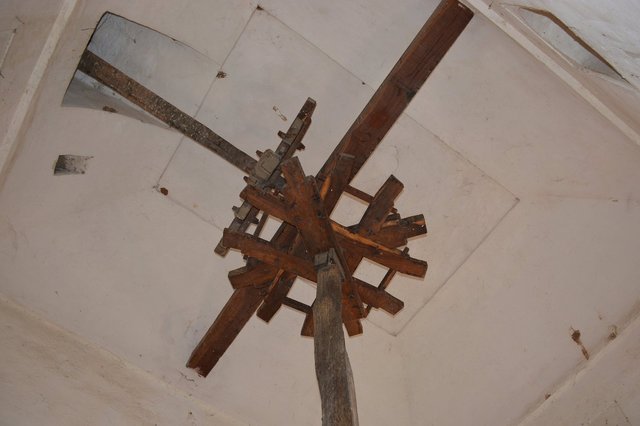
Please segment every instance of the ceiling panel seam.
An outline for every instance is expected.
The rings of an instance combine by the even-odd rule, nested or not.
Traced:
[[[515,194],[511,189],[488,173],[472,161],[450,145],[441,137],[433,131],[423,125],[412,116],[410,112],[406,112],[403,114],[417,125],[433,136],[444,148],[453,152],[456,156],[470,165],[474,168],[481,172],[484,177],[488,178],[491,182],[495,184],[510,195],[515,199],[519,199],[521,197]]]
[[[410,325],[414,323],[414,318],[419,315],[426,306],[435,298],[439,295],[441,291],[447,284],[477,251],[499,227],[515,208],[519,205],[521,200],[519,198],[515,198],[512,205],[483,237],[481,240],[460,263],[454,270],[443,282],[424,302],[421,306],[406,322],[398,332],[394,333],[388,333],[396,337],[400,336],[405,329]]]
[[[226,63],[228,59],[245,32],[249,24],[255,15],[256,9],[254,9],[245,23],[242,30],[225,56],[217,71],[223,71]],[[172,154],[156,181],[155,187],[159,188],[162,179],[174,158],[180,147],[186,138],[183,135]],[[208,89],[204,94],[193,116],[196,117],[202,108],[207,98],[213,89],[214,86],[218,79],[217,77],[214,77],[211,82]],[[176,203],[185,209],[190,211],[191,210],[179,203]],[[221,230],[218,226],[214,225],[217,229]],[[211,223],[202,218],[208,223]]]
[[[373,87],[360,76],[359,76],[351,70],[346,67],[336,59],[334,58],[307,38],[295,30],[282,20],[268,11],[267,9],[262,9],[261,11],[267,14],[278,22],[282,25],[288,30],[295,34],[295,35],[318,51],[322,53],[322,55],[326,57],[345,71],[352,76],[361,81],[363,85],[365,85],[375,91],[378,87]],[[398,52],[396,60],[397,60],[403,52]]]

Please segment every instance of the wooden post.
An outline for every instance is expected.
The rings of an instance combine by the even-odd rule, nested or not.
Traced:
[[[316,255],[315,262],[317,273],[317,295],[313,307],[314,329],[314,349],[316,374],[320,392],[322,407],[322,426],[357,426],[358,422],[356,398],[352,372],[347,354],[342,326],[342,287],[345,276],[334,250],[330,248],[328,252]]]

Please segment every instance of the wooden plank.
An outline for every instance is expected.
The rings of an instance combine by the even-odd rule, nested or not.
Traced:
[[[263,299],[266,292],[266,286],[261,288],[251,287],[235,290],[213,323],[192,353],[187,363],[187,367],[195,369],[201,376],[207,376],[244,326],[249,320]]]
[[[428,267],[427,262],[407,256],[403,255],[401,251],[388,248],[369,239],[351,233],[347,231],[343,234],[345,228],[335,228],[338,239],[345,251],[352,251],[373,261],[389,268],[395,269],[399,272],[409,275],[421,278],[425,276]]]
[[[397,270],[389,269],[381,281],[377,288],[380,291],[384,291],[386,289],[397,272]],[[372,303],[365,309],[367,317],[371,311],[372,307],[381,308],[380,306],[376,306]],[[405,247],[402,254],[408,254],[409,248]]]
[[[352,179],[405,109],[411,100],[473,17],[473,12],[457,0],[443,0],[436,9],[409,46],[335,149],[317,176],[320,181],[324,181],[334,167],[340,154],[349,154],[356,158],[348,181]]]
[[[325,210],[324,204],[313,177],[305,177],[302,167],[298,159],[293,157],[282,164],[282,170],[286,180],[284,195],[290,205],[295,206],[288,211],[288,215],[300,232],[309,256],[313,256],[331,249],[335,251],[345,274],[345,279],[343,287],[343,316],[349,333],[357,333],[362,331],[361,325],[355,322],[364,315],[364,307],[352,281],[351,272],[348,268],[344,255],[332,228],[332,224]]]
[[[315,282],[316,278],[315,270],[311,262],[302,258],[293,255],[283,250],[279,250],[267,241],[247,234],[225,229],[223,235],[223,243],[226,247],[239,249],[243,254],[259,260],[272,266],[277,269],[282,269],[293,273]]]
[[[221,157],[246,173],[252,174],[256,164],[256,160],[227,141],[206,126],[173,105],[88,50],[84,51],[78,66],[78,70],[93,78],[116,92],[148,113]]]
[[[324,182],[320,190],[320,196],[324,203],[325,210],[332,211],[335,207],[341,195],[349,185],[348,184],[348,176],[350,175],[355,159],[352,155],[342,154],[338,157],[338,160],[336,166]]]
[[[284,214],[289,218],[288,222],[294,224],[297,228],[311,257],[319,253],[327,251],[332,247],[331,234],[332,234],[323,205],[320,202],[314,178],[305,176],[298,158],[293,157],[282,164],[282,169],[286,182],[284,193],[286,203],[290,206]],[[283,212],[269,213],[275,215]]]
[[[370,203],[373,199],[373,196],[370,195],[348,184],[345,188],[345,192],[366,203]],[[344,154],[339,154],[342,155],[346,155]]]
[[[424,216],[421,214],[412,216],[406,218],[389,220],[385,222],[375,235],[370,236],[371,239],[385,246],[395,248],[403,246],[407,244],[408,239],[417,236],[427,234],[426,222]],[[352,232],[357,232],[357,226],[347,228]]]
[[[263,303],[257,311],[257,315],[266,322],[270,321],[282,304],[284,299],[292,287],[295,277],[281,270],[277,272],[273,283],[268,292]],[[325,181],[325,185],[320,190],[320,196],[324,202],[325,208],[335,206],[346,183],[343,177],[348,175],[353,162],[353,156],[344,155],[340,157],[336,168],[331,176]],[[303,247],[299,247],[302,243],[300,239],[296,238],[291,249],[293,254],[302,255],[299,251]],[[273,208],[280,208],[280,205],[270,207]],[[281,216],[285,215],[283,212]]]
[[[275,152],[276,156],[280,162],[292,157],[296,150],[303,148],[302,141],[311,123],[311,118],[316,106],[316,102],[312,98],[308,98],[302,107],[286,133],[279,133],[281,140]],[[244,211],[249,210],[245,217],[234,217],[228,228],[232,230],[244,232],[255,219],[258,213],[258,209],[244,202],[240,209]],[[275,185],[281,179],[279,164],[265,181],[261,180],[256,176],[252,176],[253,183],[263,188],[269,188]],[[225,256],[228,250],[220,241],[216,247],[215,252],[220,255]]]
[[[338,245],[354,251],[371,260],[409,275],[420,277],[425,275],[427,267],[426,262],[402,255],[399,250],[389,248],[366,237],[353,233],[350,229],[330,220],[331,227],[336,236]],[[246,199],[253,205],[262,210],[267,211],[272,215],[292,224],[300,229],[317,222],[317,216],[315,212],[311,218],[306,206],[300,204],[295,206],[273,195],[249,186],[241,193],[241,197]],[[319,238],[316,234],[313,238]]]
[[[257,316],[268,323],[277,312],[291,289],[296,278],[296,275],[285,271],[282,275],[277,275],[273,282],[263,303],[257,311]],[[272,272],[276,272],[274,267]]]
[[[283,300],[283,304],[293,309],[303,313],[308,314],[311,312],[312,308],[309,306],[303,303],[293,299],[286,297]]]
[[[358,225],[358,234],[365,236],[369,236],[376,233],[383,225],[387,217],[393,208],[394,201],[403,189],[403,185],[398,179],[391,175],[380,188],[374,196]]]
[[[316,374],[320,392],[322,408],[322,426],[337,426],[358,425],[357,408],[354,383],[343,334],[341,313],[342,307],[342,285],[345,277],[338,265],[334,264],[318,265],[318,283],[316,300],[313,307],[314,329],[314,351]]]

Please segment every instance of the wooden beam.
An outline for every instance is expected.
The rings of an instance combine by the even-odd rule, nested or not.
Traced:
[[[389,269],[381,281],[376,290],[386,293],[385,291],[388,286],[395,275],[397,271],[392,269]],[[383,307],[380,306],[375,306],[372,302],[366,308],[366,315],[368,316],[372,308],[372,307],[379,308]],[[403,254],[407,254],[409,250],[408,247],[404,247]],[[383,308],[383,309],[387,310],[388,309]]]
[[[252,257],[277,269],[282,269],[293,273],[315,282],[317,280],[313,264],[309,261],[291,254],[283,250],[279,250],[267,241],[247,234],[225,229],[223,235],[223,243],[226,247],[238,249],[245,255]]]
[[[277,312],[287,296],[295,281],[296,275],[285,271],[281,276],[277,274],[262,304],[257,312],[257,316],[266,322],[269,322]],[[272,270],[272,274],[276,272],[274,267]]]
[[[207,376],[244,326],[249,320],[266,294],[266,285],[261,287],[251,287],[235,290],[213,323],[192,353],[187,363],[187,367],[195,369],[201,376]]]
[[[364,301],[371,307],[384,310],[393,315],[397,314],[404,307],[404,303],[400,300],[391,295],[382,289],[371,285],[354,277],[358,290],[358,291]]]
[[[349,181],[353,178],[408,105],[411,100],[473,17],[473,12],[457,0],[443,0],[436,9],[409,46],[335,149],[317,176],[320,181],[324,181],[334,167],[340,154],[348,154],[356,157]]]
[[[337,259],[332,260],[328,255],[328,261],[316,261],[318,280],[316,301],[313,306],[314,329],[314,350],[316,374],[320,392],[322,407],[322,426],[337,426],[358,425],[357,407],[354,382],[343,335],[341,314],[342,306],[342,293],[343,283],[346,278],[338,263]]]
[[[311,118],[316,106],[316,102],[312,98],[308,98],[286,133],[280,132],[281,140],[274,154],[278,158],[280,162],[292,157],[295,152],[303,147],[302,140],[306,133],[311,123]],[[244,201],[242,205],[238,210],[243,213],[239,217],[235,213],[234,218],[228,228],[237,231],[244,232],[255,219],[259,210]],[[259,178],[257,173],[251,179],[254,185],[258,185],[262,188],[270,188],[276,185],[280,178],[280,164],[277,165],[266,179]],[[225,256],[228,250],[220,241],[216,247],[215,252],[220,255]],[[258,164],[262,164],[259,160]]]
[[[406,218],[402,218],[387,220],[377,232],[375,235],[370,236],[371,239],[382,245],[395,248],[403,246],[407,244],[408,238],[426,234],[427,232],[426,222],[424,217],[423,214],[412,216]],[[357,232],[357,225],[347,229],[352,232]]]
[[[389,248],[366,237],[352,232],[347,228],[330,220],[331,228],[336,235],[338,246],[344,247],[380,264],[397,270],[402,273],[414,276],[421,277],[425,275],[427,268],[426,262],[407,256],[403,256],[399,250]],[[261,210],[267,211],[272,215],[292,224],[300,229],[312,225],[316,220],[315,212],[311,218],[305,207],[301,204],[294,206],[272,194],[250,187],[246,187],[240,196]],[[363,229],[363,233],[367,233],[368,229]],[[317,228],[313,226],[312,230]]]
[[[159,120],[165,123],[221,157],[246,173],[252,174],[257,161],[214,132],[206,126],[182,111],[96,55],[88,50],[84,51],[77,69],[108,87]]]
[[[320,201],[314,178],[305,176],[298,158],[294,157],[282,164],[282,171],[287,182],[283,192],[287,203],[290,207],[286,213],[289,218],[288,222],[295,225],[301,235],[310,257],[322,252],[328,251],[332,246],[332,231],[324,207]]]
[[[281,270],[276,273],[273,283],[270,287],[263,303],[257,311],[257,315],[268,323],[279,309],[290,290],[295,280],[295,276]],[[338,163],[332,174],[325,182],[323,186],[320,190],[320,196],[324,203],[324,206],[330,210],[335,206],[346,184],[345,177],[349,175],[353,162],[353,157],[348,155],[344,155],[339,157]],[[302,240],[297,236],[292,245],[290,252],[296,254],[301,255],[302,248]],[[279,209],[283,205],[278,203],[269,208]],[[256,191],[256,188],[246,188],[245,191]],[[356,331],[351,325],[349,331],[352,333]],[[261,194],[258,198],[265,198]],[[281,216],[287,215],[283,212]],[[260,193],[264,195],[264,190]]]
[[[336,233],[341,244],[345,251],[357,253],[361,256],[387,267],[398,271],[405,274],[421,278],[425,276],[428,266],[426,261],[413,258],[402,254],[402,252],[396,249],[391,249],[366,238],[358,236],[355,239],[352,233],[342,234],[344,228],[336,228]]]
[[[309,257],[331,250],[334,250],[344,272],[345,278],[342,289],[343,293],[343,318],[349,334],[362,332],[362,326],[358,320],[364,316],[364,307],[352,281],[351,272],[348,268],[342,249],[334,232],[320,194],[313,177],[305,177],[302,167],[298,159],[293,157],[282,164],[282,170],[286,180],[284,195],[290,205],[294,206],[289,212],[289,216],[295,224],[301,235]],[[347,157],[343,157],[343,164],[351,160]],[[342,180],[342,185],[346,184]]]
[[[308,314],[311,312],[312,308],[309,306],[303,303],[296,300],[285,297],[283,300],[283,304],[293,309],[303,313]]]

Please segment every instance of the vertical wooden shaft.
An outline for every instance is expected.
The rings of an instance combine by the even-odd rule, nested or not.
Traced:
[[[330,260],[326,262],[316,262],[317,274],[317,295],[313,307],[314,329],[314,349],[316,374],[320,392],[322,407],[322,426],[358,426],[357,408],[353,378],[346,348],[342,325],[342,286],[345,277],[339,265]]]

